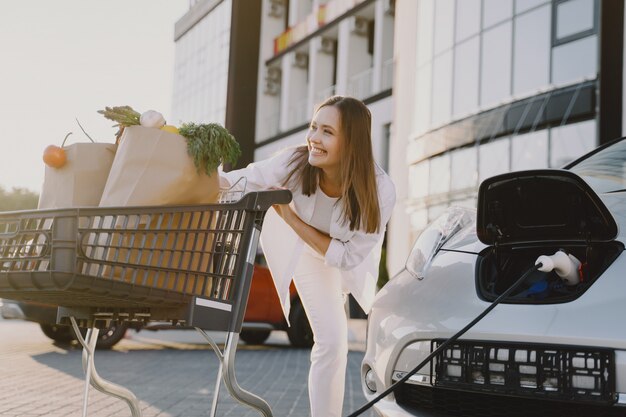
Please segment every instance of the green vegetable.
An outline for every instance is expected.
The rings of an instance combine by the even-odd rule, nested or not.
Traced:
[[[105,110],[99,110],[98,113],[103,114],[106,119],[112,120],[118,123],[116,126],[125,127],[140,124],[140,114],[129,106],[117,106],[113,107],[105,107]]]
[[[203,124],[185,123],[179,129],[179,134],[187,139],[187,146],[188,154],[191,156],[198,171],[204,171],[208,176],[222,163],[230,163],[234,165],[241,154],[241,150],[239,145],[233,136],[229,133],[227,129],[216,123]]]
[[[114,107],[105,107],[105,110],[98,110],[98,113],[103,114],[105,118],[116,122],[118,123],[112,127],[118,127],[118,131],[116,133],[116,143],[119,143],[125,127],[136,125],[140,125],[140,114],[129,106],[116,106]]]

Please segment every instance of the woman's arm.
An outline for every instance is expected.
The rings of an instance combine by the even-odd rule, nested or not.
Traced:
[[[220,187],[227,188],[235,184],[242,177],[246,177],[246,192],[264,190],[278,187],[282,187],[282,182],[288,173],[289,163],[294,151],[292,148],[287,148],[267,159],[249,164],[247,167],[227,172],[219,171],[220,181]]]
[[[294,211],[289,205],[285,204],[281,205],[275,205],[273,206],[279,215],[296,233],[302,240],[322,256],[325,256],[332,239],[328,234],[324,233],[304,222]]]

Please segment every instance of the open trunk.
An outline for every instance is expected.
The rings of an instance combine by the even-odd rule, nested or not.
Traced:
[[[503,174],[484,181],[479,190],[477,220],[477,234],[480,240],[489,246],[479,254],[476,269],[476,285],[478,293],[485,300],[492,301],[505,291],[535,264],[540,255],[552,255],[561,250],[581,262],[577,280],[573,283],[564,281],[555,271],[548,272],[534,271],[522,285],[503,302],[508,303],[556,303],[570,301],[578,297],[588,289],[618,256],[624,248],[622,243],[614,240],[617,234],[617,226],[609,211],[597,195],[580,177],[568,171],[558,170],[534,170]]]

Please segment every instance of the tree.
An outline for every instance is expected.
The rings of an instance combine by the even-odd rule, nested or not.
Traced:
[[[10,211],[19,210],[36,209],[38,204],[38,194],[27,189],[23,188],[13,188],[10,192],[5,190],[4,188],[0,186],[0,211]]]

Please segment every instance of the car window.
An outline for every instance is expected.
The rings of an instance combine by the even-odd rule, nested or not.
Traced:
[[[575,162],[566,168],[583,178],[597,193],[601,193],[621,191],[626,191],[626,140],[622,139],[610,145],[600,149]]]

